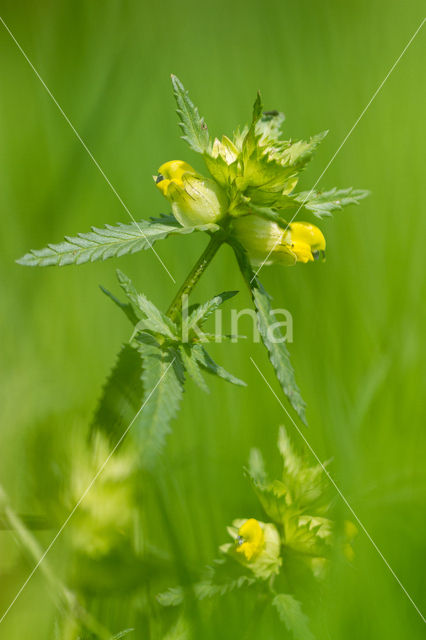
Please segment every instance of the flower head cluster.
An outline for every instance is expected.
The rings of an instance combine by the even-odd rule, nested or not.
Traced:
[[[308,222],[293,221],[301,210],[321,217],[347,204],[358,202],[367,193],[350,189],[320,193],[312,191],[308,193],[295,192],[301,173],[325,136],[326,131],[306,141],[281,140],[281,131],[284,115],[276,111],[263,112],[260,95],[256,98],[251,125],[235,132],[232,139],[224,135],[211,141],[205,124],[178,81],[173,79],[178,105],[182,108],[178,112],[182,117],[181,125],[185,133],[184,137],[193,149],[201,153],[210,177],[204,177],[184,161],[176,160],[162,164],[154,178],[156,185],[171,204],[173,214],[181,225],[186,226],[209,223],[218,223],[230,229],[233,236],[247,251],[253,264],[278,264],[290,266],[298,262],[307,263],[325,255],[326,240],[319,228]],[[184,116],[187,111],[191,116],[187,122]]]
[[[278,445],[283,461],[283,470],[281,478],[269,481],[266,474],[262,457],[258,450],[252,450],[249,463],[248,476],[265,512],[271,521],[266,523],[252,518],[244,520],[235,520],[228,531],[235,542],[221,546],[221,551],[237,561],[252,572],[257,578],[266,579],[281,572],[287,574],[295,563],[302,563],[314,577],[320,578],[324,576],[328,563],[329,550],[336,537],[335,524],[329,517],[330,505],[327,499],[324,482],[324,473],[322,465],[310,466],[295,450],[285,430],[280,428]],[[354,555],[352,544],[357,532],[356,527],[350,522],[345,521],[340,546],[342,551],[348,560],[352,560]]]

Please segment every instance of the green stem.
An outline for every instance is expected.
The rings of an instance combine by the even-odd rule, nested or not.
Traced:
[[[189,295],[213,258],[221,245],[224,241],[226,236],[218,230],[211,238],[206,248],[186,278],[184,282],[175,296],[167,312],[167,316],[173,321],[175,321],[181,309],[182,303],[182,297],[185,295]]]
[[[36,563],[36,568],[40,570],[50,585],[52,594],[60,611],[67,610],[90,632],[96,636],[101,640],[111,640],[112,634],[101,624],[82,606],[74,593],[63,583],[56,577],[45,558],[47,552],[42,550],[37,540],[27,528],[21,519],[10,506],[8,497],[0,484],[0,509],[2,510],[4,522],[14,533],[17,539],[21,545]]]

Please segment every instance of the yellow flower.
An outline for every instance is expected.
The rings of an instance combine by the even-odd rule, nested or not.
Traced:
[[[280,548],[281,542],[279,532],[273,524],[259,521],[253,518],[248,519],[240,519],[234,520],[231,527],[228,527],[228,532],[234,541],[220,546],[221,553],[228,554],[244,566],[250,569],[256,577],[265,580],[278,573],[282,562],[280,555]]]
[[[168,195],[168,188],[171,182],[180,186],[183,187],[183,183],[182,178],[185,173],[189,174],[196,175],[196,171],[187,163],[183,161],[177,160],[165,163],[159,168],[157,176],[153,176],[156,184],[166,198]]]
[[[154,176],[154,181],[163,194],[171,203],[173,215],[183,227],[209,223],[214,223],[221,219],[227,212],[228,204],[226,196],[220,187],[212,180],[199,175],[190,165],[183,161],[177,160],[167,162],[160,167],[157,176]]]
[[[251,260],[254,265],[267,264],[279,264],[287,266],[291,266],[298,262],[306,263],[324,255],[326,243],[322,232],[314,225],[304,222],[294,222],[289,224],[287,229],[283,229],[274,222],[259,217],[255,215],[249,215],[238,218],[234,221],[234,234],[239,241],[247,251]]]
[[[247,561],[251,561],[259,555],[265,546],[265,542],[264,533],[259,523],[256,519],[250,518],[244,522],[244,524],[239,528],[237,537],[235,541],[237,553],[244,555]]]
[[[294,222],[289,224],[290,240],[292,244],[292,250],[296,255],[298,261],[305,262],[311,261],[320,255],[324,255],[326,244],[324,236],[318,227],[309,223],[303,222]]]

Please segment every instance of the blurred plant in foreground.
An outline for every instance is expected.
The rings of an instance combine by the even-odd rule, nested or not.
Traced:
[[[279,431],[278,448],[282,458],[282,473],[279,479],[270,480],[266,473],[263,459],[259,450],[252,449],[246,474],[270,522],[264,522],[251,517],[234,520],[228,531],[232,541],[220,546],[221,557],[213,562],[202,581],[194,585],[193,590],[196,598],[201,600],[223,596],[236,589],[250,589],[263,606],[272,605],[287,628],[297,640],[314,640],[301,604],[290,591],[293,584],[299,590],[310,582],[322,582],[326,576],[332,549],[337,539],[335,522],[330,518],[331,506],[327,497],[323,465],[309,466],[307,460],[296,452],[285,430],[282,426]],[[348,560],[352,560],[354,555],[351,543],[357,534],[356,526],[348,521],[344,523],[344,533],[338,537],[340,551]],[[185,599],[185,592],[180,586],[159,594],[158,601],[165,607],[181,605]],[[184,638],[191,638],[191,626],[188,622]]]

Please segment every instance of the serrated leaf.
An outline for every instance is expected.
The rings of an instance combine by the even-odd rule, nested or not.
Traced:
[[[183,589],[180,587],[173,587],[168,589],[168,590],[157,595],[156,598],[160,605],[165,607],[176,606],[182,604],[184,596]]]
[[[142,468],[152,468],[164,445],[166,436],[170,431],[170,422],[177,414],[183,393],[184,373],[180,357],[177,352],[170,349],[165,349],[158,346],[139,343],[138,350],[142,359],[142,380],[145,391],[143,408],[138,415],[132,428],[140,448],[140,461]]]
[[[191,637],[190,628],[186,620],[182,614],[178,620],[162,639],[163,640],[190,640]]]
[[[301,604],[292,595],[286,594],[278,594],[272,601],[273,606],[277,609],[278,614],[280,618],[284,623],[288,630],[293,633],[295,640],[316,640],[309,628],[309,620],[303,612]]]
[[[129,277],[117,269],[116,273],[119,283],[129,300],[133,311],[136,316],[140,321],[137,325],[136,329],[151,331],[155,333],[159,333],[170,338],[175,339],[177,330],[176,325],[151,302],[142,294],[137,291]]]
[[[227,371],[222,367],[214,362],[202,345],[197,344],[192,347],[193,353],[196,359],[199,363],[206,371],[224,379],[233,384],[240,386],[247,386],[245,382],[237,378]]]
[[[195,358],[192,354],[192,348],[188,345],[180,345],[179,350],[181,354],[183,364],[186,371],[198,386],[205,392],[209,393],[208,387],[203,377],[202,373],[198,364]]]
[[[243,142],[242,150],[243,154],[243,158],[245,162],[249,159],[252,154],[256,149],[257,136],[256,133],[256,126],[262,114],[263,105],[260,92],[258,92],[256,98],[253,108],[252,122],[247,132]]]
[[[115,442],[117,441],[142,405],[144,394],[144,389],[142,381],[142,364],[140,354],[129,345],[124,345],[119,353],[115,364],[103,388],[102,394],[90,426],[90,431],[92,435],[98,430],[104,433]]]
[[[191,101],[188,93],[176,75],[171,76],[175,99],[178,107],[177,112],[180,119],[179,125],[183,132],[182,138],[186,141],[193,150],[199,153],[203,153],[207,151],[209,147],[209,136],[207,127],[203,120],[200,116],[198,110]]]
[[[365,190],[349,188],[343,189],[334,188],[324,192],[307,191],[294,194],[294,200],[306,209],[310,211],[316,216],[320,218],[327,216],[331,216],[333,211],[340,210],[344,207],[353,204],[359,204],[360,201],[369,195],[369,191]]]
[[[129,303],[124,303],[115,296],[107,289],[101,285],[100,286],[101,291],[109,298],[123,311],[133,325],[134,325],[138,322],[138,318],[134,311],[133,306]]]
[[[284,427],[282,425],[279,430],[278,441],[278,448],[283,460],[284,470],[291,475],[296,476],[302,471],[304,466],[300,457],[296,452],[290,439]]]
[[[285,115],[283,113],[276,111],[270,111],[266,112],[263,112],[260,119],[257,123],[256,128],[256,133],[261,136],[262,140],[273,139],[279,139],[281,132],[281,126],[285,119]]]
[[[285,342],[277,342],[271,334],[271,328],[275,331],[277,327],[272,327],[276,323],[271,312],[270,298],[253,271],[246,253],[240,244],[232,241],[233,246],[241,272],[251,292],[258,320],[258,327],[262,340],[268,351],[269,357],[281,386],[290,403],[306,425],[305,404],[295,380],[294,372],[290,360],[290,356]]]
[[[196,231],[216,231],[218,227],[214,224],[200,225],[189,227],[177,227],[167,224],[144,220],[128,225],[119,223],[115,226],[107,225],[101,229],[93,227],[91,232],[79,234],[75,237],[66,237],[64,241],[58,244],[51,244],[40,250],[32,250],[16,261],[19,264],[26,266],[62,266],[72,264],[81,264],[125,255],[152,248],[153,244],[157,241],[165,238],[171,234],[187,234]]]
[[[239,291],[226,291],[219,294],[205,303],[196,305],[189,315],[187,320],[188,326],[188,330],[191,330],[196,325],[205,321],[210,315],[216,311],[222,303],[235,296]]]
[[[194,585],[193,591],[198,600],[203,600],[207,598],[212,598],[216,596],[222,596],[234,590],[253,585],[256,581],[256,579],[245,575],[241,575],[234,579],[225,581],[219,584],[209,580],[204,580]],[[158,594],[157,597],[158,602],[164,607],[177,606],[183,603],[184,597],[184,590],[180,587],[169,588],[166,592]]]
[[[280,156],[280,163],[287,166],[289,165],[301,169],[309,162],[316,150],[328,133],[328,131],[324,131],[311,137],[308,141],[301,140],[294,143],[287,147]]]
[[[249,456],[249,462],[248,471],[251,477],[257,482],[264,483],[266,480],[266,475],[263,457],[259,449],[255,448],[251,448]]]

